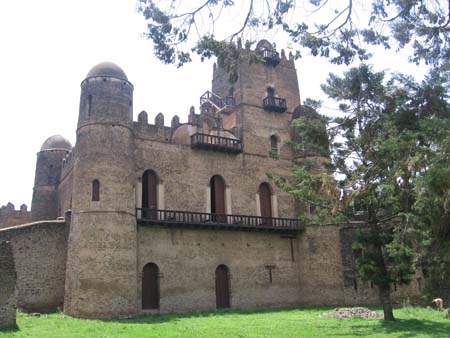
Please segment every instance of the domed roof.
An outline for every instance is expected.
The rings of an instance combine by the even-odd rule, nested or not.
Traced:
[[[41,151],[48,150],[57,149],[62,150],[66,150],[70,151],[72,148],[72,146],[69,141],[62,136],[60,135],[54,135],[50,137],[44,142],[44,143],[41,148]]]
[[[126,75],[124,71],[117,65],[111,62],[102,62],[93,67],[89,72],[86,77],[86,78],[95,77],[115,77],[121,79],[128,80]]]

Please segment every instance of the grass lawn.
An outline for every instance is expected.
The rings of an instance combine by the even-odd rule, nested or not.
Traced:
[[[0,337],[4,338],[19,337],[45,338],[56,337],[60,338],[71,337],[89,338],[136,337],[190,337],[195,338],[206,337],[210,338],[223,337],[274,337],[278,338],[291,337],[432,337],[450,337],[450,319],[445,317],[444,313],[429,309],[408,307],[395,310],[396,322],[385,322],[379,319],[363,319],[359,318],[339,319],[322,315],[335,309],[329,308],[305,308],[259,311],[237,311],[217,312],[177,315],[173,314],[141,317],[123,320],[91,320],[71,318],[59,313],[44,314],[40,317],[31,317],[21,311],[17,314],[18,329],[12,330],[0,330]]]

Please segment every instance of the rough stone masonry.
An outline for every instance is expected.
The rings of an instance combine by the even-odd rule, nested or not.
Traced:
[[[15,327],[16,325],[16,274],[11,243],[6,241],[0,241],[0,328],[11,327]]]

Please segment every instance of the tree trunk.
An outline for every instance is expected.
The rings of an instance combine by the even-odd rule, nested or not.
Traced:
[[[379,292],[380,300],[383,306],[384,318],[384,320],[389,321],[394,321],[395,319],[393,314],[393,310],[392,305],[390,294],[390,288],[389,284],[382,284],[384,285],[379,285]]]

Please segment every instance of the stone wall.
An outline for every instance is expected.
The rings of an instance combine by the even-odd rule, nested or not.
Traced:
[[[230,269],[231,308],[262,308],[295,306],[301,304],[298,290],[299,280],[297,265],[292,259],[290,239],[271,233],[203,230],[181,229],[154,226],[150,227],[138,226],[138,270],[142,279],[143,266],[151,262],[158,266],[160,274],[160,312],[182,312],[211,310],[216,308],[215,287],[215,269],[223,263]],[[142,281],[138,280],[138,296],[142,295]],[[271,281],[269,268],[272,275]]]
[[[13,250],[17,275],[17,306],[24,309],[36,311],[56,309],[58,307],[62,306],[64,295],[64,287],[66,260],[67,244],[67,239],[69,227],[69,223],[64,221],[42,221],[8,228],[0,230],[0,240],[6,240],[11,242]]]
[[[0,328],[9,327],[16,327],[16,274],[12,247],[10,242],[4,241],[0,241]]]
[[[308,226],[298,240],[298,255],[296,259],[298,265],[300,282],[299,285],[299,291],[302,305],[333,305],[344,304],[342,262],[340,253],[339,232],[339,226]]]
[[[58,187],[58,216],[64,216],[65,212],[72,209],[72,200],[73,178],[73,163],[68,163],[67,167],[63,170],[60,183]]]
[[[20,210],[15,210],[15,206],[11,203],[6,204],[8,205],[0,207],[0,229],[3,228],[10,227],[16,225],[28,223],[31,221],[31,213],[27,210],[27,206],[24,204],[21,205]]]

